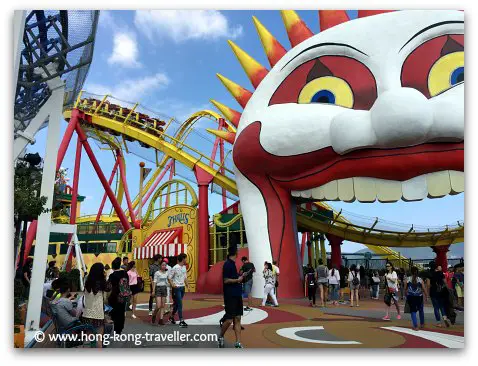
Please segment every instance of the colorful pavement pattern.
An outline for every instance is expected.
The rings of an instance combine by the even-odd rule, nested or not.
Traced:
[[[435,325],[433,310],[430,304],[426,304],[425,311],[426,326],[423,330],[413,331],[409,314],[402,314],[402,320],[397,320],[393,311],[391,321],[383,321],[384,311],[383,301],[367,299],[361,301],[360,306],[352,308],[348,303],[337,306],[329,305],[325,308],[315,308],[309,307],[307,299],[287,300],[279,298],[280,308],[264,307],[254,307],[252,311],[244,313],[242,322],[245,328],[242,334],[242,343],[245,348],[410,348],[464,348],[464,313],[459,313],[456,324],[449,328],[440,328]],[[222,296],[194,294],[187,293],[184,302],[184,318],[190,326],[198,326],[210,329],[215,326],[219,329],[218,323],[223,313]],[[155,332],[170,331],[173,324],[162,327],[152,326],[148,314],[148,294],[139,294],[137,319],[132,319],[128,311],[125,331],[144,331]],[[234,341],[234,334],[231,328],[226,334],[226,346],[231,346]],[[403,310],[403,301],[400,306]]]

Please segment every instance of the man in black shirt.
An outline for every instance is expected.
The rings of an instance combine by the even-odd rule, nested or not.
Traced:
[[[233,321],[233,325],[236,339],[235,348],[243,348],[240,342],[241,330],[241,317],[243,313],[242,288],[241,284],[244,278],[244,276],[238,274],[235,262],[237,255],[237,247],[230,247],[228,250],[228,257],[223,266],[223,286],[225,310],[224,322],[221,327],[221,332],[218,343],[220,348],[224,348],[224,335]]]
[[[253,263],[249,262],[247,256],[242,256],[241,260],[243,264],[240,270],[240,274],[244,276],[243,287],[243,292],[247,295],[248,299],[248,303],[244,310],[249,311],[253,309],[251,309],[252,303],[252,295],[253,275],[254,271],[255,273],[255,268]]]

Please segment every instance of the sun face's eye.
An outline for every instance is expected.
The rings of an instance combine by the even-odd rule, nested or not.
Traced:
[[[428,98],[431,98],[444,92],[459,84],[464,82],[464,35],[444,35],[432,39],[425,42],[410,53],[403,64],[401,76],[402,86],[414,88],[418,90]]]
[[[301,64],[288,75],[279,86],[271,97],[269,105],[290,103],[305,104],[328,104],[361,110],[370,110],[377,97],[377,91],[375,78],[369,69],[362,63],[355,59],[344,56],[322,56]]]
[[[430,94],[432,97],[441,93],[460,83],[464,82],[464,52],[453,52],[442,57],[436,61],[430,70],[428,78],[428,87]]]
[[[340,78],[332,76],[325,76],[312,80],[305,85],[300,92],[298,99],[298,103],[302,104],[311,103],[318,103],[339,105],[348,108],[352,108],[354,100],[352,91],[347,82]]]

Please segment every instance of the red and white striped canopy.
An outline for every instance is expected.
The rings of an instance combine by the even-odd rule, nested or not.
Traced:
[[[176,256],[186,251],[186,244],[180,243],[182,234],[182,228],[177,228],[175,229],[168,229],[156,231],[147,238],[141,247],[135,248],[134,253],[134,259],[144,259],[151,258],[157,254],[161,254],[163,257]]]

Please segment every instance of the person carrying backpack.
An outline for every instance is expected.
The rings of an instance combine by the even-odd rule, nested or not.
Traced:
[[[423,281],[418,275],[418,267],[411,267],[411,275],[406,282],[405,295],[410,309],[410,313],[414,330],[419,330],[418,325],[416,313],[419,313],[420,324],[420,328],[424,328],[425,323],[424,316],[424,294],[426,299],[428,295]]]
[[[121,268],[121,258],[118,257],[113,260],[112,265],[113,272],[109,277],[108,281],[111,287],[111,292],[108,301],[109,304],[112,308],[110,315],[114,323],[114,332],[120,335],[124,327],[125,319],[126,305],[132,293],[129,284],[129,278],[127,272]]]
[[[350,290],[350,306],[353,307],[354,305],[354,296],[356,300],[356,305],[358,308],[359,304],[359,299],[360,277],[360,272],[358,267],[354,264],[353,264],[350,269],[349,276],[348,274],[348,279]]]
[[[316,307],[316,300],[317,284],[317,280],[315,272],[311,264],[309,264],[307,268],[307,273],[305,277],[305,281],[307,285],[307,290],[309,301],[309,306],[312,307]]]
[[[445,277],[442,271],[442,267],[440,265],[436,266],[435,262],[431,262],[430,265],[431,274],[430,285],[430,296],[434,310],[435,319],[437,320],[436,327],[442,327],[441,318],[443,318],[443,322],[445,323],[446,327],[450,327],[451,323],[447,316],[445,306],[448,295],[447,287]]]
[[[327,267],[323,264],[323,260],[319,258],[319,265],[316,270],[316,273],[317,285],[319,289],[320,293],[321,306],[326,307],[327,300],[328,296],[328,279],[329,271]]]

